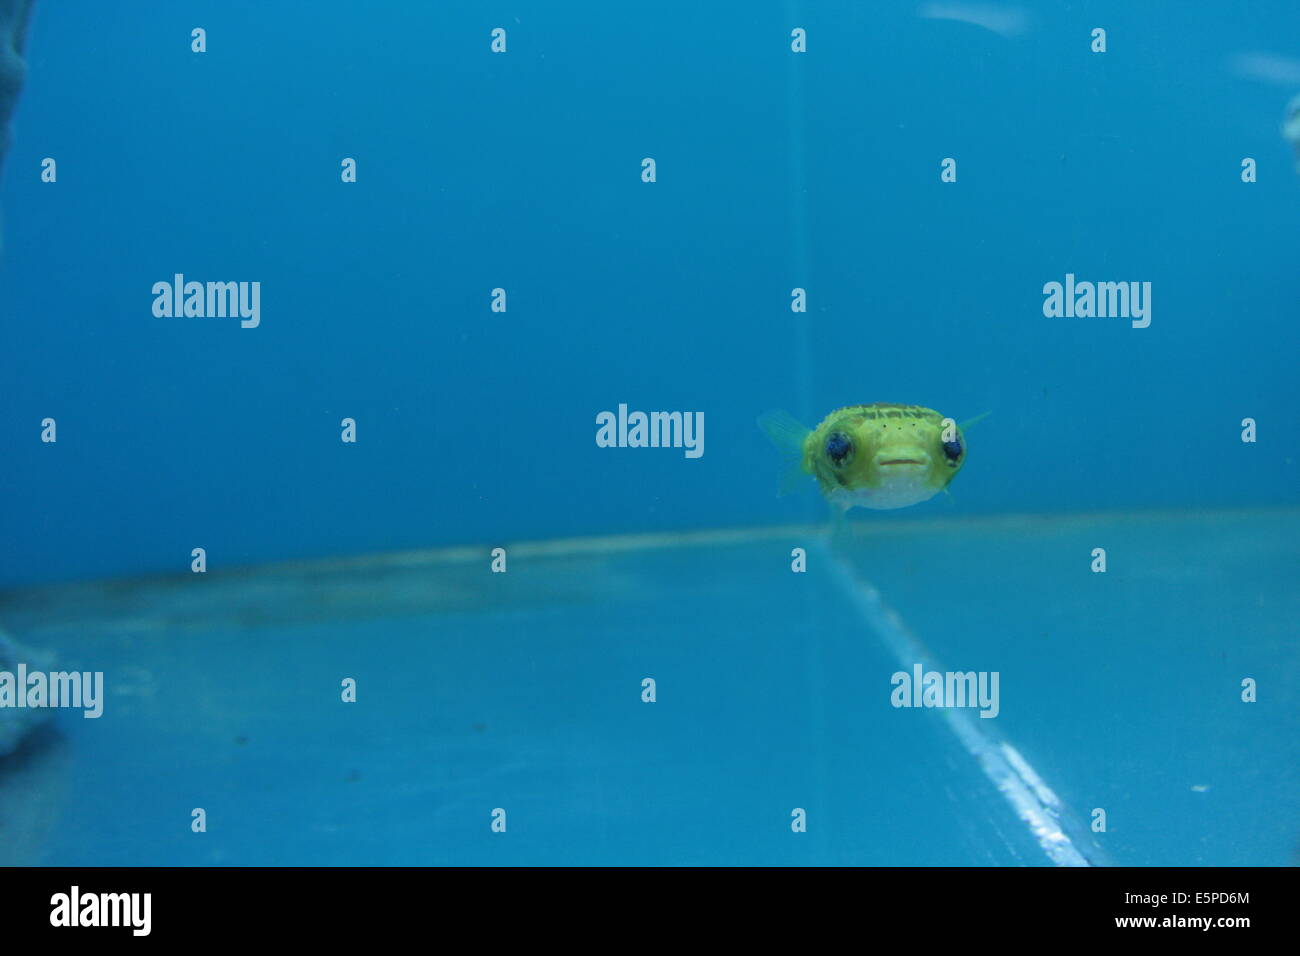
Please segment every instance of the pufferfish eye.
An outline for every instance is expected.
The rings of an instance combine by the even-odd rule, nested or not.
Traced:
[[[836,432],[827,437],[825,448],[825,453],[834,466],[841,466],[847,462],[853,451],[852,441],[845,433]]]
[[[955,465],[962,457],[964,450],[963,443],[959,437],[951,441],[946,441],[942,443],[943,451],[950,465]]]

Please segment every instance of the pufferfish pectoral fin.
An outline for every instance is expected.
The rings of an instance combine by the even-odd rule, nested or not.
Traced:
[[[782,475],[778,495],[784,496],[800,488],[809,477],[803,468],[803,444],[811,431],[787,412],[780,410],[770,410],[759,416],[757,423],[773,443],[787,458],[786,466]]]
[[[848,507],[831,506],[831,522],[829,534],[829,541],[833,552],[842,553],[849,549],[853,542],[852,531],[848,517]]]
[[[805,426],[784,410],[769,410],[760,415],[757,421],[758,425],[768,436],[778,449],[785,453],[802,455],[804,442],[811,429]]]
[[[791,458],[786,463],[781,475],[777,493],[779,498],[802,490],[806,487],[810,477],[803,469],[802,460]]]

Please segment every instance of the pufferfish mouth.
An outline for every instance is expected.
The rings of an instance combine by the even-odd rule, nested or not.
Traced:
[[[888,459],[880,461],[877,464],[882,467],[888,466],[905,465],[924,465],[925,463],[917,459],[901,458],[895,459]]]

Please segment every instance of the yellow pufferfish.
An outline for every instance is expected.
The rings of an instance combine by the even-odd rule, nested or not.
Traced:
[[[965,463],[967,447],[960,425],[931,409],[913,405],[874,403],[839,408],[831,412],[816,428],[810,430],[782,411],[772,411],[761,416],[758,423],[780,449],[799,456],[796,475],[808,474],[816,479],[827,502],[844,511],[856,506],[877,510],[893,510],[925,501],[945,489]]]

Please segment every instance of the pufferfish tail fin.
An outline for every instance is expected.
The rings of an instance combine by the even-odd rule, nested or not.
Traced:
[[[759,416],[757,423],[773,443],[787,458],[786,468],[782,476],[778,494],[783,496],[796,490],[809,477],[802,467],[804,441],[812,431],[784,410],[770,410]]]

